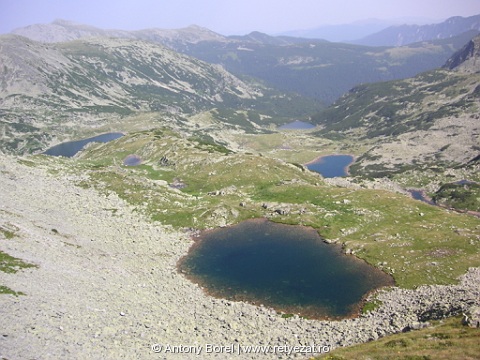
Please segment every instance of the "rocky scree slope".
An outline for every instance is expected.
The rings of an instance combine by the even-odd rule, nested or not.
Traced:
[[[0,273],[0,283],[27,295],[21,296],[5,295],[1,296],[0,358],[12,359],[21,358],[117,359],[126,358],[158,359],[162,355],[152,352],[151,345],[158,343],[163,345],[212,344],[229,347],[232,343],[243,345],[295,346],[314,343],[334,348],[377,339],[382,336],[425,326],[427,321],[457,314],[478,303],[480,270],[471,267],[457,285],[439,286],[422,286],[415,290],[395,289],[380,292],[376,299],[382,304],[374,311],[358,318],[339,321],[318,321],[294,317],[286,319],[271,309],[244,303],[212,298],[176,271],[175,265],[193,243],[187,233],[152,221],[112,191],[99,191],[73,185],[88,180],[89,175],[77,170],[66,159],[52,158],[18,158],[4,156],[0,169],[0,226],[15,227],[15,236],[9,239],[0,238],[0,249],[39,266],[13,274]],[[277,359],[279,354],[269,353],[253,354],[243,353],[237,359]],[[214,353],[200,358],[224,359],[226,354]],[[199,359],[195,354],[181,354],[180,359]]]
[[[470,41],[461,49],[457,52],[448,60],[444,66],[444,68],[451,70],[455,70],[462,73],[476,73],[480,72],[480,37],[477,36]]]
[[[102,38],[51,45],[36,43],[20,36],[1,36],[1,55],[3,67],[1,74],[1,105],[11,109],[25,107],[27,103],[33,106],[41,106],[49,110],[68,110],[73,111],[98,106],[100,110],[116,109],[120,108],[126,111],[158,109],[171,98],[175,97],[179,110],[187,112],[227,101],[230,95],[236,100],[260,97],[259,93],[221,68],[174,52],[160,45],[134,40]]]

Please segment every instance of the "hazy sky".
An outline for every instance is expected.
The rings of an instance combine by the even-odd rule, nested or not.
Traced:
[[[327,24],[343,24],[371,18],[388,19],[415,17],[431,19],[435,22],[453,16],[470,16],[480,14],[480,0],[293,0],[0,0],[0,33],[7,33],[15,28],[38,23],[48,23],[56,19],[65,19],[102,28],[131,30],[155,27],[160,28],[179,28],[194,24],[200,25],[225,35],[236,34],[245,34],[255,30],[272,34],[289,30],[308,29]]]

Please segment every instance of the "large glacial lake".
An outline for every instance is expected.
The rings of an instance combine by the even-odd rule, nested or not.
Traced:
[[[274,223],[263,219],[246,221],[234,226],[207,231],[201,234],[186,256],[179,261],[178,268],[187,278],[203,287],[211,296],[237,301],[244,301],[258,305],[262,304],[284,313],[293,313],[310,318],[341,318],[358,314],[364,297],[372,290],[385,286],[394,285],[391,276],[354,257],[343,254],[340,246],[325,244],[315,229],[299,226],[294,226]]]
[[[125,135],[122,133],[115,132],[113,133],[108,133],[85,139],[74,141],[65,142],[54,146],[46,150],[43,154],[54,156],[72,157],[86,146],[89,142],[96,142],[105,143],[119,138]]]

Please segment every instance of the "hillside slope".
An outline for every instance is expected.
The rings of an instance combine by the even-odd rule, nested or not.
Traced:
[[[170,118],[177,116],[184,116],[216,108],[240,110],[250,113],[241,125],[250,129],[262,123],[261,119],[266,117],[272,122],[284,123],[287,118],[304,115],[315,108],[315,102],[303,101],[296,96],[288,96],[255,83],[247,84],[222,68],[178,53],[158,44],[137,40],[114,38],[98,38],[54,44],[45,44],[32,41],[20,36],[7,35],[0,37],[0,99],[2,148],[11,151],[31,151],[42,148],[53,132],[61,133],[87,125],[91,127],[114,118],[149,112],[168,114]],[[225,121],[236,122],[226,116]]]
[[[159,45],[138,41],[102,38],[58,44],[53,46],[32,42],[20,37],[6,36],[1,38],[2,50],[0,54],[4,65],[1,74],[1,90],[2,106],[13,106],[19,102],[41,103],[45,107],[75,110],[98,106],[104,107],[105,112],[112,108],[130,111],[136,109],[149,110],[161,108],[168,98],[176,97],[179,109],[186,112],[193,111],[204,106],[228,101],[229,96],[236,100],[243,99],[253,99],[262,95],[222,69],[180,54]]]
[[[480,124],[478,112],[480,107],[480,73],[478,53],[478,45],[480,37],[477,37],[449,60],[444,68],[421,74],[413,78],[397,81],[364,85],[356,87],[325,111],[314,117],[315,121],[323,126],[317,135],[333,138],[356,139],[375,145],[359,159],[353,170],[359,174],[379,176],[401,172],[413,167],[426,166],[452,167],[464,164],[477,157],[480,151]]]

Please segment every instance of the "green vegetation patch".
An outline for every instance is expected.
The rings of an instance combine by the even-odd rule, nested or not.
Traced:
[[[14,295],[15,296],[25,295],[25,293],[21,292],[17,292],[5,286],[1,285],[0,286],[0,294]]]
[[[14,231],[10,230],[0,226],[0,233],[7,239],[11,239],[15,237],[16,235]]]
[[[16,258],[0,250],[0,271],[7,273],[13,274],[23,269],[37,267],[36,265],[28,263],[18,258]],[[14,225],[8,224],[0,226],[0,233],[6,240],[10,240],[17,236],[16,230],[18,230]],[[21,292],[17,292],[3,285],[0,285],[0,294],[9,294],[17,296],[26,294]]]
[[[201,137],[194,137],[189,140],[196,142],[198,145],[195,147],[202,150],[206,150],[211,153],[211,152],[215,152],[222,153],[227,155],[233,152],[230,150],[224,145],[216,143],[214,139],[209,136],[205,135]]]
[[[365,360],[416,359],[443,360],[478,359],[478,354],[480,354],[480,330],[463,326],[459,317],[455,317],[446,320],[433,322],[432,326],[424,329],[388,336],[379,340],[358,345],[346,348],[339,348],[316,359],[340,360],[349,359]]]
[[[365,303],[362,309],[362,313],[365,314],[369,312],[373,311],[382,305],[382,303],[380,300],[374,299],[374,300],[366,302]]]
[[[4,252],[0,251],[0,271],[7,273],[15,273],[22,269],[37,267],[36,265],[28,263],[20,259],[14,257]]]
[[[480,184],[471,182],[467,183],[452,183],[443,185],[434,195],[433,200],[437,203],[449,207],[457,209],[474,211],[479,212],[480,210]]]

